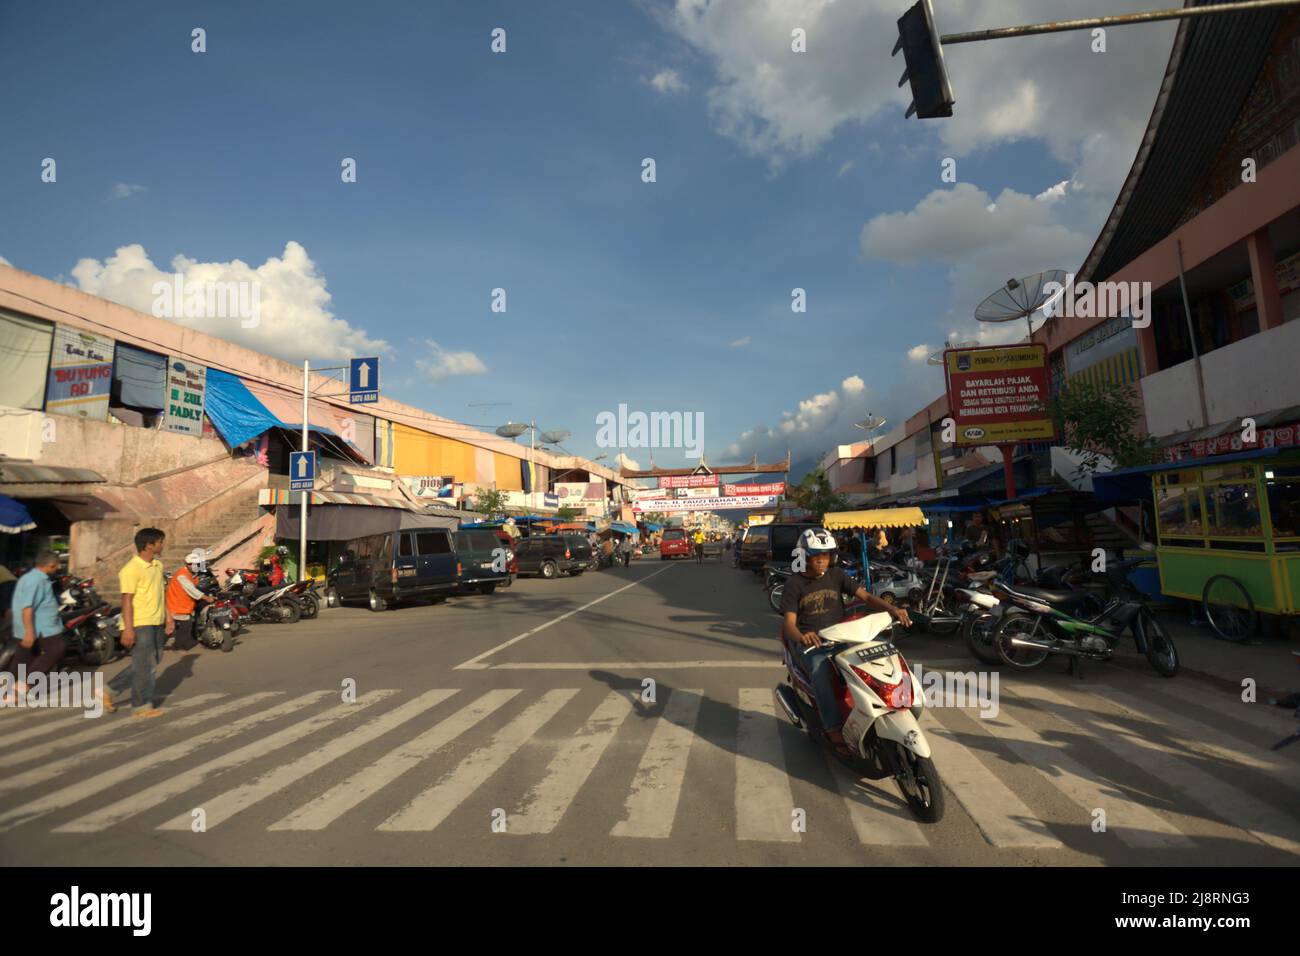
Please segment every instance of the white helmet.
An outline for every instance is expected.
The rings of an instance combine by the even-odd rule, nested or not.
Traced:
[[[799,540],[799,546],[806,554],[831,553],[837,551],[837,545],[832,535],[824,529],[818,528],[805,530]]]
[[[186,556],[185,561],[186,565],[205,565],[209,553],[202,549],[195,549]]]

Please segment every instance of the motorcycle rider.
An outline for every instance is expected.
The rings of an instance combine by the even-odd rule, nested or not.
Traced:
[[[184,565],[171,577],[165,593],[166,604],[178,626],[175,636],[175,646],[177,650],[189,650],[197,644],[198,635],[195,629],[197,625],[196,607],[199,602],[212,603],[214,598],[200,590],[197,584],[197,576],[206,569],[206,552],[196,548],[186,556]],[[182,641],[182,624],[184,628],[185,637]]]
[[[822,643],[818,633],[822,629],[842,622],[845,617],[843,595],[855,597],[873,611],[886,611],[906,628],[911,624],[907,612],[871,594],[839,566],[830,567],[837,548],[836,542],[828,531],[816,527],[801,534],[796,554],[801,550],[807,566],[786,580],[781,604],[783,636],[793,651],[791,656],[809,678],[814,690],[819,717],[829,739],[838,747],[844,747],[841,729],[843,722],[834,692],[833,667],[830,656],[834,646]]]

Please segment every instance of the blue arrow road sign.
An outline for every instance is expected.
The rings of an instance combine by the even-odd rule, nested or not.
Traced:
[[[313,490],[315,481],[316,465],[316,454],[313,450],[308,452],[290,452],[290,466],[291,490]]]
[[[349,395],[350,403],[354,404],[377,403],[379,392],[379,357],[351,358],[349,369]]]

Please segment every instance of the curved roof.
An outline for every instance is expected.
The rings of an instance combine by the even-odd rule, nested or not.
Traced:
[[[1211,15],[1180,21],[1167,68],[1137,155],[1104,227],[1079,272],[1078,280],[1102,281],[1175,230],[1192,195],[1212,165],[1232,129],[1269,52],[1282,13],[1273,9],[1232,14]],[[1208,0],[1187,0],[1186,7],[1203,5]],[[1213,0],[1217,2],[1242,2],[1238,0]]]

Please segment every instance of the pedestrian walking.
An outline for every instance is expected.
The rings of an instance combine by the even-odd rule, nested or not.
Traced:
[[[626,535],[623,540],[622,547],[623,566],[626,568],[630,566],[630,562],[633,548],[632,536]]]
[[[18,580],[11,599],[13,636],[20,642],[9,667],[16,679],[11,703],[19,703],[28,690],[26,678],[37,673],[46,674],[59,663],[65,651],[64,626],[59,614],[59,602],[54,592],[52,579],[60,570],[60,559],[54,552],[46,550],[38,554],[32,568]]]
[[[101,699],[106,713],[115,710],[113,696],[129,688],[135,717],[150,718],[160,716],[163,712],[155,706],[155,668],[161,660],[164,641],[175,629],[174,619],[165,602],[162,565],[158,558],[164,549],[165,533],[155,528],[144,528],[136,533],[134,541],[137,552],[118,573],[122,600],[122,645],[132,651],[130,664],[110,681]]]

